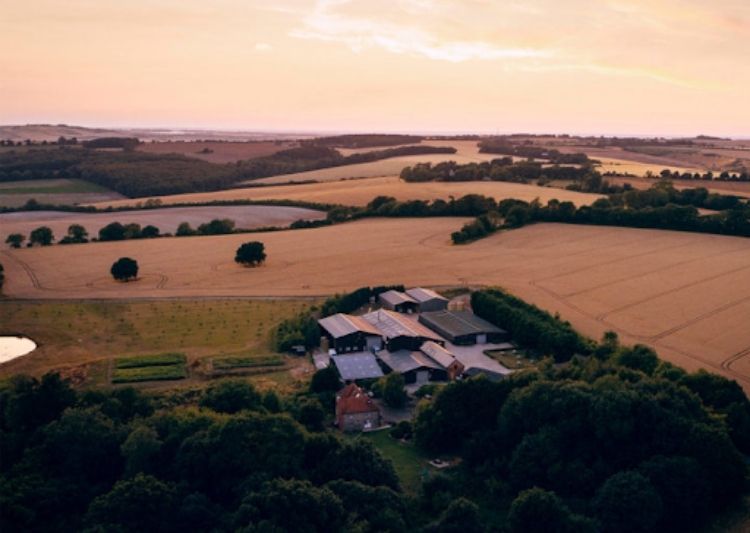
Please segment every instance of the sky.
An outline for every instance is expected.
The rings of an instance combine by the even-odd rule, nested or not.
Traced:
[[[488,133],[529,132],[656,135],[717,135],[750,136],[750,0],[209,0],[0,0],[0,124],[59,123],[93,126],[203,128],[302,131],[465,132]]]

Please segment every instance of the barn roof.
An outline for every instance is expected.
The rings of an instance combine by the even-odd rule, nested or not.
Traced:
[[[412,288],[405,291],[407,295],[415,300],[420,303],[436,299],[440,300],[447,301],[449,300],[438,293],[430,289],[420,288],[422,287],[415,287],[417,288]]]
[[[420,351],[425,354],[444,368],[448,368],[452,364],[457,361],[455,355],[440,345],[432,341],[427,341],[420,347]]]
[[[452,337],[457,337],[466,335],[496,333],[502,334],[506,333],[504,330],[477,316],[469,311],[435,311],[433,312],[426,312],[421,314],[419,320],[428,327],[436,327],[443,332],[449,333]]]
[[[402,292],[394,290],[390,290],[380,294],[379,297],[380,300],[392,306],[408,303],[416,304],[417,302],[413,298]]]
[[[364,315],[363,318],[382,333],[387,339],[391,339],[404,336],[431,339],[441,341],[441,337],[415,320],[411,320],[403,315],[384,309],[380,309]]]
[[[381,333],[367,321],[361,317],[339,313],[326,317],[322,319],[318,320],[319,325],[327,331],[335,338],[341,338],[359,332],[374,335],[381,336]]]
[[[370,353],[356,353],[344,355],[331,356],[331,359],[334,363],[342,379],[348,381],[363,379],[369,379],[382,377],[384,375],[374,355]]]
[[[400,350],[392,352],[387,350],[382,350],[377,353],[377,357],[392,370],[399,373],[404,373],[421,368],[425,368],[441,370],[444,368],[420,351]]]

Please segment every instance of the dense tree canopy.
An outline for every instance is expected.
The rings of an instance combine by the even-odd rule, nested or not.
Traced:
[[[139,269],[137,261],[128,257],[122,257],[113,264],[110,270],[111,274],[116,281],[129,281],[137,277]]]
[[[244,243],[237,249],[234,261],[244,266],[256,266],[264,262],[266,258],[265,248],[263,243],[258,241],[253,241]]]

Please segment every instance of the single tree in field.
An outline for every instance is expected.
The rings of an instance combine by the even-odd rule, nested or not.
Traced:
[[[138,265],[136,261],[128,257],[122,257],[113,264],[111,268],[111,273],[114,279],[120,281],[129,281],[136,278],[138,273]]]
[[[160,232],[159,228],[153,225],[147,225],[142,229],[140,234],[141,238],[155,238],[160,236]]]
[[[42,226],[32,231],[30,235],[30,244],[38,244],[44,246],[51,245],[54,238],[53,232],[50,228],[46,226]]]
[[[14,248],[20,248],[22,244],[25,239],[25,236],[19,233],[9,234],[5,242]]]
[[[237,250],[235,258],[236,262],[245,266],[256,266],[264,262],[266,258],[266,254],[264,250],[264,246],[263,242],[253,241],[242,244]]]

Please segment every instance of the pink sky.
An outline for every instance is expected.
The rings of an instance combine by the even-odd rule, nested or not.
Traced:
[[[4,3],[0,20],[0,123],[62,123],[105,126],[159,126],[249,129],[371,131],[551,132],[686,135],[699,133],[750,136],[750,2],[744,0],[538,0],[534,1],[436,0],[349,1],[345,0],[203,0],[129,0],[28,0]]]

